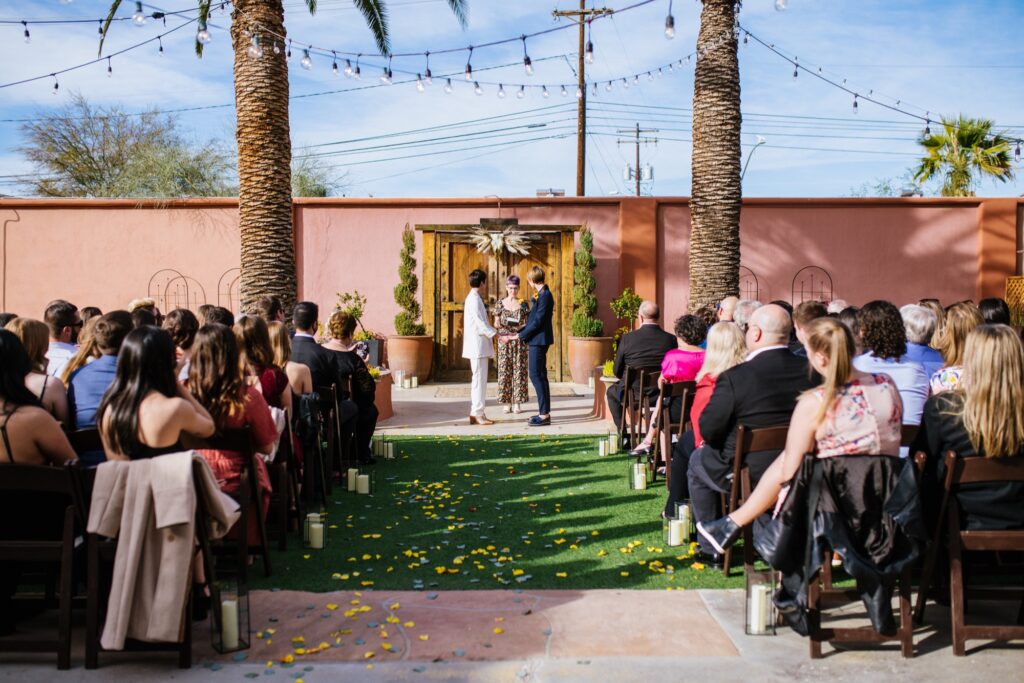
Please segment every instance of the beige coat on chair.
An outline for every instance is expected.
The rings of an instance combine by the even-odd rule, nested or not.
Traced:
[[[192,563],[196,553],[195,528],[197,488],[204,497],[210,515],[213,538],[223,537],[239,517],[238,504],[220,490],[205,460],[193,450],[136,461],[109,461],[100,465],[97,471],[89,514],[88,532],[118,539],[106,620],[101,640],[104,649],[122,650],[126,637],[148,642],[181,642],[184,610],[192,578]],[[193,461],[202,463],[202,479],[193,483]]]

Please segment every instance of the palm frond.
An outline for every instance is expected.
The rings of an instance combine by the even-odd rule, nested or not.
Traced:
[[[317,9],[317,0],[306,0],[306,3],[309,13],[314,16]]]
[[[353,0],[353,3],[363,16],[372,33],[378,49],[384,55],[390,54],[390,43],[386,5],[382,0]]]
[[[201,0],[199,7],[199,12],[197,20],[198,25],[204,25],[208,19],[211,7],[211,0]],[[204,46],[196,37],[195,44],[195,50],[197,57],[202,57]]]
[[[467,0],[448,0],[449,7],[455,16],[462,29],[466,29],[468,22],[468,4]]]
[[[113,0],[107,16],[102,26],[101,36],[98,51],[98,56],[102,56],[102,51],[104,42],[110,25],[121,3],[121,0]]]

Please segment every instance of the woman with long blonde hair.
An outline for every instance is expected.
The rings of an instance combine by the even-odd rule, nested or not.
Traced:
[[[824,378],[821,385],[804,393],[798,400],[789,426],[785,449],[766,471],[747,502],[729,516],[698,526],[703,541],[709,542],[720,554],[739,537],[741,528],[775,505],[784,484],[796,474],[806,453],[813,452],[820,458],[857,454],[898,456],[901,442],[902,405],[896,385],[888,375],[859,372],[853,365],[855,347],[852,334],[841,322],[831,318],[819,318],[808,325],[805,344],[810,366]]]
[[[965,339],[962,381],[957,390],[936,394],[926,403],[923,421],[912,450],[927,454],[921,490],[927,516],[934,522],[945,474],[945,455],[951,451],[962,457],[1006,458],[1024,456],[1024,348],[1013,329],[1004,325],[980,325],[970,332]],[[1009,482],[964,486],[956,495],[965,517],[967,529],[1005,529],[1024,528],[1024,484]]]
[[[943,356],[944,366],[930,376],[931,393],[936,394],[958,388],[962,379],[966,340],[970,332],[984,322],[978,307],[970,302],[963,302],[952,305],[945,313],[945,317],[935,341],[936,347]]]

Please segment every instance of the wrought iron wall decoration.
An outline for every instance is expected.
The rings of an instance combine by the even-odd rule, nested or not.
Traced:
[[[833,300],[833,280],[828,272],[818,266],[808,266],[799,270],[793,278],[791,286],[791,303],[795,305],[808,300],[816,300],[827,304]]]

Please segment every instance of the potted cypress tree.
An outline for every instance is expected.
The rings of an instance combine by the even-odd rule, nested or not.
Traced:
[[[603,336],[603,322],[595,317],[597,309],[595,270],[596,261],[593,255],[593,235],[589,228],[584,228],[580,235],[580,245],[575,254],[573,298],[573,311],[569,341],[569,358],[570,370],[573,382],[577,384],[588,384],[595,368],[611,356],[612,338]]]
[[[433,353],[433,337],[425,335],[425,327],[420,321],[421,309],[417,299],[418,279],[415,271],[417,263],[415,259],[415,233],[407,223],[402,234],[402,246],[399,269],[399,283],[394,289],[394,297],[401,310],[394,318],[396,334],[387,338],[387,354],[391,370],[403,370],[406,377],[417,377],[420,382],[426,381],[430,377]]]

